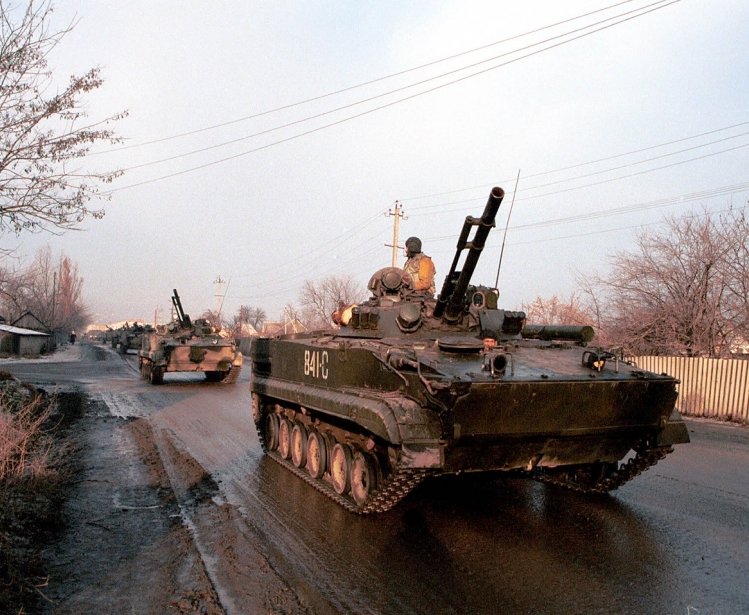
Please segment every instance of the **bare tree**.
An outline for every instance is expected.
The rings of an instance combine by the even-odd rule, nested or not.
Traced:
[[[56,261],[49,247],[44,247],[37,252],[32,263],[27,268],[13,272],[3,270],[0,274],[0,304],[11,319],[19,316],[27,309],[54,331],[64,333],[81,329],[91,321],[91,315],[82,298],[83,279],[79,274],[77,265],[63,253]]]
[[[284,307],[281,313],[281,319],[301,320],[301,315],[299,310],[291,303],[287,303]]]
[[[526,314],[528,323],[568,325],[590,325],[594,320],[585,310],[577,296],[573,294],[567,301],[563,301],[556,294],[549,298],[537,297],[531,304],[523,304],[522,309]]]
[[[301,323],[304,330],[311,329],[310,323],[304,319],[304,316],[296,306],[289,302],[290,303],[286,303],[280,314],[280,320],[283,324],[285,330],[289,328],[295,329],[297,323]]]
[[[746,256],[749,233],[743,213],[734,211],[716,220],[706,213],[666,219],[666,232],[645,231],[637,236],[637,250],[613,255],[611,273],[605,278],[597,278],[594,283],[599,304],[607,306],[599,312],[611,342],[634,354],[680,354],[712,357],[728,355],[739,339],[747,337],[746,322],[747,301]]]
[[[262,327],[263,322],[267,319],[267,314],[262,308],[242,305],[239,310],[240,321],[245,322],[253,326],[258,332]]]
[[[328,328],[332,326],[331,315],[342,304],[347,305],[360,302],[366,299],[367,293],[351,276],[329,276],[319,282],[305,281],[300,297],[300,302],[302,309],[302,322],[310,329]]]
[[[64,254],[59,261],[56,285],[55,308],[54,319],[55,327],[64,331],[73,331],[82,329],[84,325],[91,321],[91,314],[84,305],[82,299],[83,278],[79,276],[77,264]]]
[[[95,170],[84,163],[84,159],[94,144],[120,142],[108,126],[125,115],[116,114],[99,121],[88,122],[81,104],[81,97],[103,85],[98,68],[93,68],[84,74],[71,76],[67,84],[60,89],[55,86],[47,56],[72,28],[50,30],[51,0],[30,0],[22,6],[10,6],[6,0],[0,0],[0,232],[11,230],[15,232],[77,228],[87,217],[102,218],[104,210],[88,207],[93,198],[108,198],[100,193],[100,185],[108,183],[120,175],[122,171]]]
[[[25,301],[27,296],[28,276],[26,271],[20,271],[0,266],[0,305],[3,312],[2,316],[10,320],[24,311]]]
[[[746,208],[741,210],[732,210],[721,218],[721,223],[719,228],[720,240],[726,247],[726,257],[719,265],[721,274],[726,281],[726,290],[724,306],[726,312],[735,324],[741,342],[749,342],[749,220],[746,213]]]
[[[228,329],[233,332],[235,337],[240,337],[247,334],[244,332],[248,329],[247,325],[251,326],[256,331],[260,331],[263,323],[267,317],[266,312],[261,308],[254,307],[245,305],[241,305],[236,313],[228,324]]]

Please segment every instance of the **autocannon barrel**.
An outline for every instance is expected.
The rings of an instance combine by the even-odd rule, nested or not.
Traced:
[[[191,327],[191,322],[189,316],[185,314],[178,294],[176,289],[173,289],[173,293],[172,302],[175,308],[177,316],[179,322],[181,327]]]
[[[529,339],[554,340],[563,340],[583,342],[591,342],[595,334],[593,327],[589,326],[563,325],[540,325],[526,324],[522,331],[522,337]]]
[[[504,197],[504,190],[500,187],[493,187],[483,213],[479,219],[467,215],[458,240],[456,253],[450,270],[446,277],[433,314],[448,322],[453,322],[459,319],[464,309],[464,297],[489,232],[494,225],[495,217]],[[456,270],[461,253],[466,248],[468,251],[461,271]],[[477,227],[472,241],[468,242],[468,237],[473,226]]]

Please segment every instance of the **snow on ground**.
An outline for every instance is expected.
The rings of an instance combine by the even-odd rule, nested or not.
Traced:
[[[0,363],[11,362],[52,362],[56,363],[61,362],[72,362],[80,360],[81,356],[81,345],[70,345],[66,344],[58,347],[53,353],[34,357],[23,356],[21,357],[14,356],[8,357],[0,357]]]

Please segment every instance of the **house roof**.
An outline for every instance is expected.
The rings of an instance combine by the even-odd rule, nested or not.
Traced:
[[[14,325],[25,318],[30,317],[34,319],[40,326],[49,331],[49,327],[41,320],[34,314],[28,310],[24,312],[10,324]]]
[[[9,325],[4,325],[0,324],[0,332],[6,332],[17,335],[40,336],[49,337],[48,333],[17,327]]]

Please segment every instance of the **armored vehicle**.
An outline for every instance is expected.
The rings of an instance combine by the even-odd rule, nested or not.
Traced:
[[[153,384],[162,384],[165,372],[204,372],[207,380],[234,383],[240,374],[243,358],[235,341],[222,335],[205,319],[192,320],[184,311],[178,294],[175,288],[172,299],[176,314],[176,320],[166,325],[158,325],[154,331],[144,333],[142,340],[142,347],[139,353],[139,366],[142,377]]]
[[[387,511],[427,476],[468,472],[506,471],[584,492],[605,493],[628,481],[672,451],[674,444],[689,442],[687,430],[675,408],[677,380],[645,371],[608,351],[590,346],[595,331],[589,326],[530,326],[523,312],[498,309],[498,290],[469,283],[505,192],[494,187],[481,218],[467,217],[459,236],[455,258],[437,299],[410,289],[411,278],[400,268],[382,268],[370,278],[371,299],[342,313],[338,330],[255,339],[252,348],[252,412],[264,453],[350,511],[364,513]]]
[[[142,340],[144,335],[154,331],[150,325],[140,324],[136,321],[131,325],[127,323],[115,333],[117,334],[112,339],[113,346],[122,354],[127,354],[129,350],[133,349],[138,350],[142,347]]]

